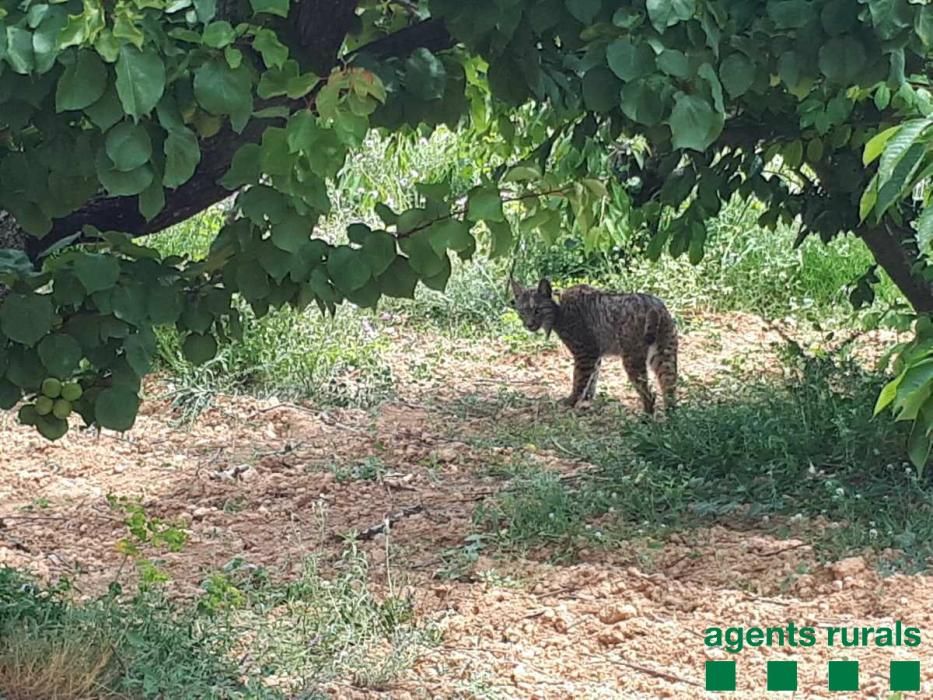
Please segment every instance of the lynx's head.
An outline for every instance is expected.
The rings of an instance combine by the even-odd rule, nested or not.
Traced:
[[[511,304],[516,310],[526,328],[530,331],[535,332],[543,328],[548,336],[557,321],[558,305],[553,298],[553,292],[550,281],[546,278],[540,280],[536,288],[526,288],[512,279],[511,284],[513,296]]]

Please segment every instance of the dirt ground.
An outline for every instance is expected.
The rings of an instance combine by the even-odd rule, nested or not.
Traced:
[[[718,527],[672,537],[665,546],[646,552],[634,545],[611,552],[583,551],[574,565],[549,564],[547,558],[481,557],[469,578],[458,582],[436,576],[445,550],[463,545],[476,504],[506,485],[487,466],[510,458],[507,449],[477,447],[474,438],[501,421],[529,420],[568,389],[570,366],[566,353],[554,344],[537,354],[509,354],[501,343],[409,337],[400,327],[393,362],[398,396],[375,411],[319,408],[244,398],[227,398],[190,426],[179,428],[156,380],[135,428],[125,435],[74,431],[59,443],[49,444],[0,415],[0,563],[30,568],[43,577],[72,576],[82,593],[103,591],[122,561],[114,545],[126,532],[106,494],[139,497],[151,515],[185,522],[191,540],[182,552],[165,556],[177,595],[194,595],[204,574],[238,556],[289,576],[309,552],[340,553],[342,534],[378,526],[387,514],[401,514],[387,540],[381,533],[363,542],[380,586],[386,569],[415,595],[417,615],[439,624],[443,638],[383,694],[335,683],[333,697],[448,698],[714,698],[704,690],[704,660],[737,659],[739,699],[764,696],[766,660],[798,659],[801,697],[856,697],[826,690],[826,660],[856,658],[861,665],[862,697],[886,697],[889,660],[923,658],[933,631],[933,585],[921,576],[880,577],[866,557],[820,565],[804,542]],[[682,344],[682,371],[688,382],[711,382],[738,367],[769,372],[775,365],[768,343],[780,340],[779,332],[752,316],[692,318]],[[734,656],[703,645],[708,627],[811,625],[822,635],[829,626],[891,626],[898,620],[921,629],[920,649],[831,648],[822,639],[811,649],[751,647]],[[351,465],[376,456],[386,468],[377,479],[340,481],[333,465]],[[636,401],[618,362],[604,369],[602,390],[635,408]],[[557,453],[539,450],[525,456],[568,475],[586,467]],[[924,689],[933,690],[933,662],[921,666]],[[882,345],[868,337],[862,347],[868,358]],[[504,390],[531,400],[501,401]]]

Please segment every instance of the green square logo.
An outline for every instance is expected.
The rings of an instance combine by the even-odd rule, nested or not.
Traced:
[[[713,661],[707,660],[705,666],[705,680],[706,690],[715,692],[732,691],[736,690],[736,661]]]
[[[857,691],[859,688],[859,665],[858,661],[847,661],[835,660],[829,662],[828,683],[828,689],[831,691]]]
[[[797,679],[797,661],[768,661],[767,666],[767,691],[796,691],[798,686]]]
[[[889,689],[893,691],[919,691],[921,686],[920,681],[920,665],[919,661],[890,661]]]

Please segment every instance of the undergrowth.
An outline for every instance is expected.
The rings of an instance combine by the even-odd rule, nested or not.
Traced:
[[[72,700],[80,698],[250,698],[320,697],[321,685],[338,678],[362,688],[381,688],[411,663],[420,651],[437,640],[434,630],[415,624],[410,601],[392,594],[378,598],[369,586],[367,558],[352,546],[346,550],[335,575],[324,576],[313,558],[308,560],[298,579],[288,583],[274,583],[266,570],[236,560],[204,582],[202,595],[191,604],[170,599],[157,587],[127,598],[114,586],[109,594],[86,602],[74,602],[66,583],[44,588],[20,572],[0,567],[0,696],[6,700]]]
[[[242,339],[222,346],[215,358],[202,365],[193,365],[183,357],[180,337],[172,330],[163,330],[157,334],[160,361],[163,368],[170,373],[174,386],[170,393],[176,404],[192,417],[211,404],[218,395],[234,393],[273,395],[283,399],[311,399],[322,405],[365,407],[373,406],[391,394],[394,386],[392,368],[382,355],[387,339],[376,330],[370,315],[348,307],[340,308],[333,319],[311,311],[300,312],[289,309],[275,310],[258,320],[245,304],[240,308],[244,331]]]
[[[837,557],[866,548],[893,548],[903,553],[894,568],[924,569],[933,553],[933,498],[926,475],[920,477],[904,458],[905,433],[899,425],[871,414],[882,381],[843,356],[809,356],[795,347],[787,350],[784,382],[736,377],[733,384],[694,390],[681,407],[664,421],[643,421],[607,404],[597,416],[583,417],[554,412],[533,423],[509,424],[500,421],[496,444],[534,445],[594,464],[595,470],[582,480],[567,481],[540,467],[514,479],[512,487],[477,511],[477,524],[510,550],[551,543],[564,550],[638,536],[659,537],[673,530],[717,523],[738,528],[763,528],[785,536],[792,530],[814,542],[824,557]]]

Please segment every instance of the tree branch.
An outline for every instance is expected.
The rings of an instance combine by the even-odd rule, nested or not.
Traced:
[[[138,211],[138,197],[95,197],[79,210],[54,221],[51,232],[41,239],[27,236],[26,249],[33,258],[53,244],[81,230],[83,226],[93,226],[102,230],[114,230],[137,236],[156,233],[187,219],[233,194],[218,182],[226,172],[237,149],[245,143],[258,142],[270,120],[253,120],[241,134],[237,134],[227,125],[216,135],[203,143],[201,160],[192,178],[177,189],[166,192],[166,202],[162,211],[148,223]],[[421,22],[376,40],[349,54],[347,58],[363,52],[380,57],[403,56],[422,46],[436,52],[451,47],[454,41],[441,21],[432,19]],[[341,44],[349,28],[352,14],[346,18],[346,3],[315,2],[310,4],[322,14],[315,18],[306,16],[304,21],[320,26],[331,26],[327,33],[332,47],[336,36],[332,23],[334,5],[342,12],[338,15],[344,21],[339,39]],[[307,99],[286,103],[293,108],[307,108]],[[327,42],[317,42],[315,52],[320,56]],[[330,66],[337,61],[335,48]]]
[[[916,312],[923,313],[933,312],[933,285],[913,273],[914,260],[910,254],[911,247],[904,241],[909,234],[903,231],[896,230],[886,221],[877,226],[864,226],[856,232],[872,253],[877,263],[881,266],[904,295]]]

